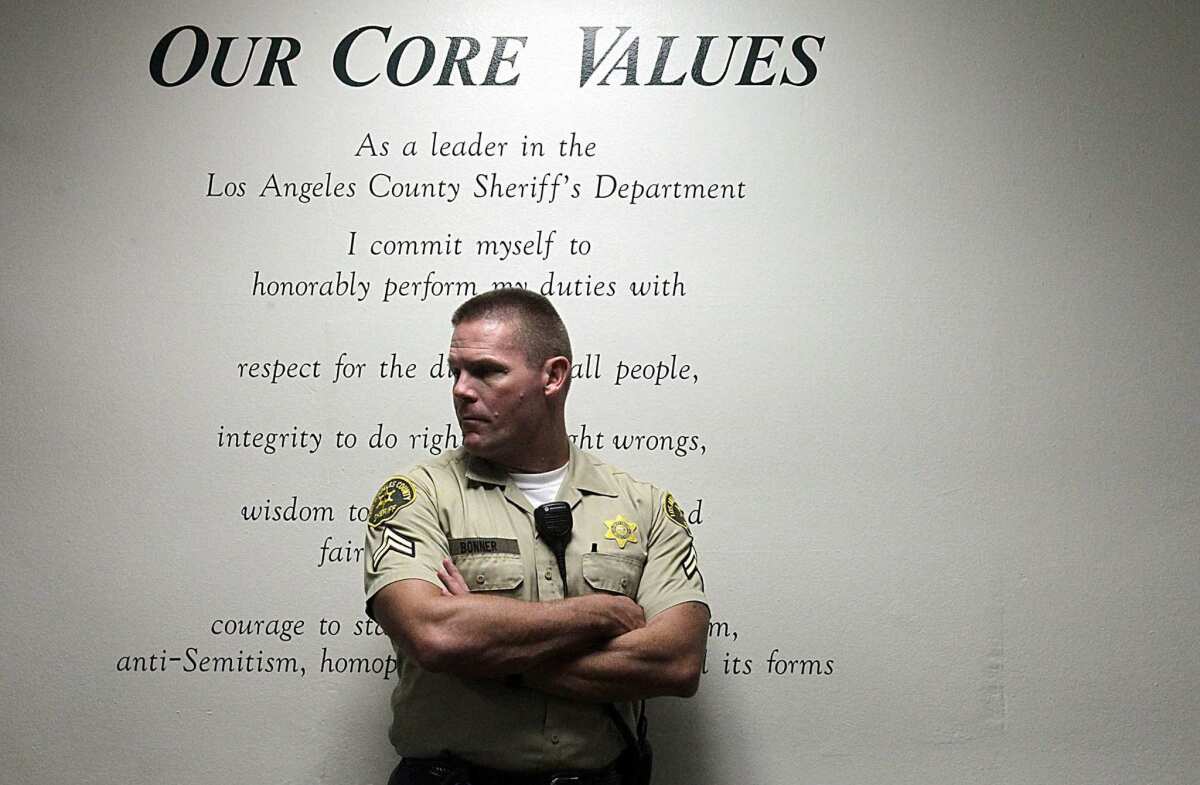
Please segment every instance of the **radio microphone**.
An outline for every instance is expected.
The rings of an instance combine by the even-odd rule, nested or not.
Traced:
[[[564,501],[555,501],[541,505],[535,509],[534,514],[536,531],[554,553],[563,587],[563,596],[567,596],[567,588],[565,558],[565,551],[572,534],[573,520],[570,505]]]

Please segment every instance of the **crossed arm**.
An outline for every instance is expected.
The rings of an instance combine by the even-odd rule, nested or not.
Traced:
[[[374,599],[375,617],[392,638],[425,669],[469,677],[496,678],[521,673],[527,685],[554,695],[592,701],[626,700],[663,695],[691,696],[697,689],[707,634],[708,608],[699,602],[687,602],[667,609],[646,622],[641,608],[633,600],[619,595],[597,594],[546,602],[526,602],[509,598],[472,595],[451,560],[445,560],[439,574],[443,587],[418,579],[399,580],[381,589]]]
[[[555,660],[540,668],[524,675],[528,685],[554,695],[576,699],[602,702],[639,699],[661,695],[691,696],[696,693],[704,658],[709,616],[707,606],[698,602],[685,602],[659,613],[643,627],[610,639],[595,649]]]

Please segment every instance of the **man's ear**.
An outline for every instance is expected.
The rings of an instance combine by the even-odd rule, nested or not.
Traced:
[[[546,360],[543,367],[544,391],[548,397],[565,391],[570,379],[571,366],[569,360],[563,356],[556,356]]]

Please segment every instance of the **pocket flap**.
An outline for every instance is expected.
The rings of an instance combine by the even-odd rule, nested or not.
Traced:
[[[583,575],[586,582],[595,590],[624,594],[632,598],[636,597],[642,572],[642,563],[640,559],[613,554],[595,553],[585,553],[583,557]]]
[[[524,567],[519,556],[503,554],[460,556],[454,560],[470,591],[505,591],[515,589],[524,582]]]

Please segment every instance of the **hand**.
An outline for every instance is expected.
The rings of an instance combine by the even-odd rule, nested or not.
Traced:
[[[643,608],[633,600],[623,595],[596,594],[591,596],[592,600],[600,605],[601,610],[611,623],[610,632],[612,637],[617,637],[624,634],[644,627],[646,622]]]
[[[451,559],[443,559],[442,568],[438,570],[437,574],[443,585],[441,591],[443,596],[463,596],[471,593],[463,577]]]

